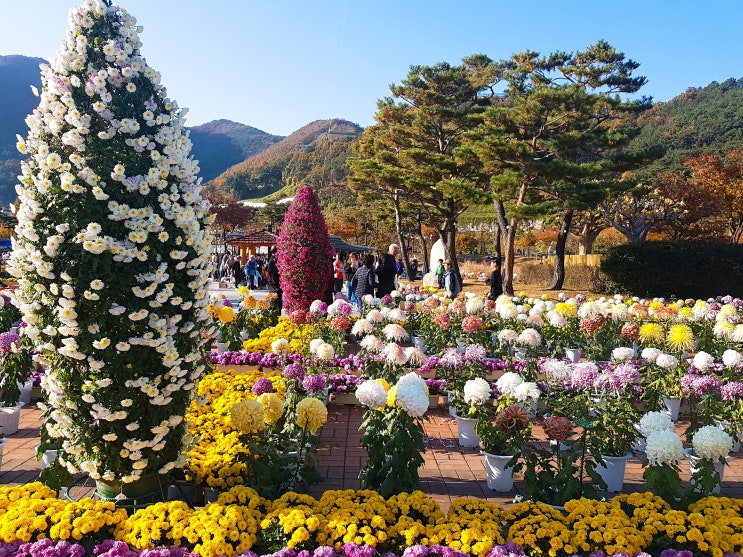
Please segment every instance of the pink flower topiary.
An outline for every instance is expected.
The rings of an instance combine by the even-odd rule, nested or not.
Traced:
[[[277,241],[277,259],[280,278],[280,286],[283,292],[284,308],[290,313],[296,310],[307,311],[314,299],[322,299],[332,274],[331,259],[334,252],[316,194],[310,186],[301,186],[298,191],[285,216]]]

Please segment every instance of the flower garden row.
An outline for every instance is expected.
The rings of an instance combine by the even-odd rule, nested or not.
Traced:
[[[437,504],[420,492],[398,494],[386,499],[372,491],[327,491],[320,499],[290,492],[273,501],[262,498],[254,490],[241,486],[222,493],[216,502],[194,509],[181,502],[158,503],[132,513],[117,507],[113,503],[86,499],[76,502],[58,500],[54,492],[40,484],[0,488],[0,555],[55,557],[92,555],[128,557],[138,555],[156,557],[260,555],[317,557],[391,555],[410,557],[444,556],[513,557],[524,555],[570,556],[575,555],[659,555],[663,557],[700,555],[724,556],[743,552],[743,500],[707,496],[685,511],[673,510],[660,498],[649,493],[620,495],[608,502],[583,499],[567,502],[564,514],[542,503],[520,502],[506,510],[480,499],[456,499],[444,515]]]

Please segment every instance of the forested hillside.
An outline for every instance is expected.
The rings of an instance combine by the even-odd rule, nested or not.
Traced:
[[[683,172],[683,160],[686,156],[705,153],[716,153],[743,148],[743,78],[739,79],[729,79],[721,83],[714,82],[703,88],[691,88],[666,103],[657,104],[645,113],[641,118],[642,128],[640,135],[632,142],[630,150],[640,150],[654,145],[665,150],[664,155],[637,174],[642,178],[650,178],[663,171]]]
[[[193,145],[192,153],[199,162],[201,176],[205,182],[214,179],[226,169],[247,159],[263,151],[272,145],[282,140],[283,136],[275,136],[250,126],[228,120],[220,119],[190,128],[190,135]]]
[[[290,195],[301,185],[307,183],[319,190],[330,188],[337,190],[337,184],[342,185],[344,190],[348,172],[345,168],[345,162],[350,153],[350,145],[363,129],[356,124],[340,119],[315,121],[301,128],[286,138],[247,160],[234,166],[218,177],[209,186],[221,189],[241,199],[261,198],[279,192]],[[351,200],[352,196],[340,191],[336,191],[331,197],[342,194]],[[324,194],[318,190],[319,197],[323,200]]]

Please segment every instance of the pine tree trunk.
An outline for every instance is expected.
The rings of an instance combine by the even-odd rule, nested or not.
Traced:
[[[573,216],[574,210],[570,208],[564,215],[563,222],[558,235],[555,251],[556,258],[553,279],[550,289],[555,290],[559,290],[563,287],[565,276],[565,250],[566,242]]]

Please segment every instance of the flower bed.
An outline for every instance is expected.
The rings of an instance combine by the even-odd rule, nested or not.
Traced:
[[[328,491],[319,499],[291,492],[271,502],[242,485],[221,494],[217,501],[202,508],[191,508],[181,501],[158,503],[132,513],[108,503],[86,499],[74,502],[57,500],[53,491],[38,484],[0,488],[0,555],[78,555],[133,556],[140,550],[142,555],[173,556],[198,555],[202,557],[279,554],[288,557],[304,551],[307,557],[364,556],[389,553],[402,556],[454,556],[500,557],[528,555],[671,555],[663,550],[689,551],[685,555],[733,555],[743,551],[743,527],[740,516],[743,500],[707,497],[685,510],[671,510],[663,500],[649,493],[617,496],[610,501],[573,500],[566,503],[564,514],[540,503],[521,502],[506,509],[480,499],[456,499],[445,515],[423,492],[401,493],[386,499],[372,491]]]

